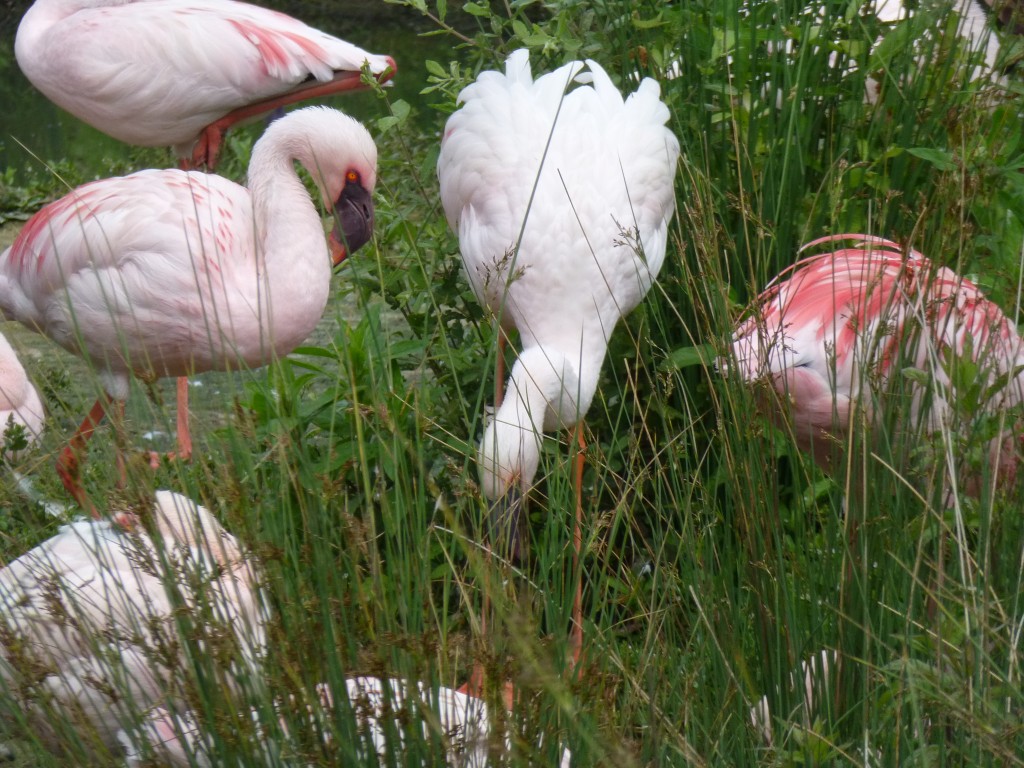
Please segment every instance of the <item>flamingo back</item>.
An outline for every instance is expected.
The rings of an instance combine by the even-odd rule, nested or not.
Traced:
[[[849,429],[852,405],[857,402],[870,411],[898,371],[917,369],[929,384],[914,386],[911,409],[914,422],[929,433],[952,426],[956,403],[966,397],[965,386],[982,381],[976,416],[997,413],[1024,403],[1024,351],[1020,337],[1007,316],[970,281],[936,265],[915,250],[904,253],[896,243],[865,235],[837,235],[812,242],[803,248],[852,240],[851,246],[804,258],[778,276],[758,298],[754,312],[733,332],[732,358],[724,364],[727,370],[750,382],[764,381],[777,392],[776,406],[785,409],[799,445],[806,450],[824,435],[843,438]],[[977,376],[966,383],[957,371],[963,360],[976,367]],[[818,450],[815,457],[824,457],[830,452]],[[1002,459],[1004,469],[1013,452]]]
[[[232,0],[148,0],[144,2],[97,2],[93,0],[37,0],[21,21],[15,44],[16,58],[27,78],[54,103],[102,131],[122,141],[143,146],[176,146],[183,155],[205,127],[233,110],[287,92],[307,79],[330,80],[336,72],[358,72],[365,62],[373,74],[381,74],[392,62],[385,56],[371,54],[347,42],[310,27],[282,13]]]
[[[478,298],[510,327],[518,327],[527,347],[532,336],[541,344],[569,335],[562,351],[579,357],[579,336],[595,335],[606,341],[618,319],[639,304],[662,266],[674,206],[673,182],[679,143],[665,125],[670,117],[656,82],[647,79],[625,100],[597,62],[572,62],[534,80],[526,50],[510,55],[505,73],[485,72],[460,94],[461,108],[448,120],[438,162],[442,202],[451,228],[458,234],[466,273]]]

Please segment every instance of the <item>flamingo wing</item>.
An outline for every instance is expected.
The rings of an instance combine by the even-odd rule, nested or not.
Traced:
[[[150,170],[88,184],[45,207],[27,223],[12,246],[0,256],[0,312],[40,330],[72,352],[84,350],[99,367],[109,367],[111,354],[125,358],[119,367],[144,370],[146,363],[179,357],[186,359],[209,338],[215,307],[240,298],[225,288],[236,284],[235,275],[256,269],[251,205],[247,190],[218,176],[172,170]],[[129,327],[139,333],[124,334]]]
[[[146,146],[189,145],[203,128],[232,110],[286,92],[308,79],[330,80],[337,71],[359,71],[365,62],[376,75],[390,66],[387,57],[372,54],[281,13],[231,0],[153,0],[81,8],[61,16],[30,8],[19,29],[15,53],[26,76],[55,103],[121,141]]]
[[[932,431],[949,422],[949,404],[958,398],[953,370],[957,359],[968,359],[979,365],[979,374],[986,383],[985,409],[1009,407],[1024,402],[1021,379],[1024,357],[1021,339],[1006,316],[968,280],[933,264],[916,250],[904,254],[897,244],[874,237],[841,235],[817,240],[804,248],[854,238],[854,245],[803,259],[782,273],[758,299],[756,311],[736,329],[733,338],[733,362],[727,363],[746,381],[766,380],[785,401],[798,443],[806,450],[819,435],[846,431],[850,404],[868,387],[883,388],[896,368],[913,367],[926,373],[937,389],[926,410],[920,391],[913,400],[918,419]]]

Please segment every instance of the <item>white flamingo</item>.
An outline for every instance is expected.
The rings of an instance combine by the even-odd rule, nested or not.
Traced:
[[[465,271],[478,299],[500,321],[500,335],[517,329],[523,348],[511,372],[507,394],[484,431],[477,458],[485,497],[497,501],[530,490],[538,468],[543,431],[575,425],[582,446],[581,422],[590,407],[611,333],[618,321],[643,299],[663,264],[675,202],[673,185],[680,144],[666,126],[669,116],[657,83],[646,78],[626,100],[597,63],[575,61],[534,80],[525,49],[508,56],[505,73],[486,71],[460,94],[461,108],[448,119],[438,162],[441,197],[449,224],[458,235]],[[582,450],[576,472],[577,501],[574,547],[578,559],[580,543]],[[583,642],[579,584],[573,608],[575,655]],[[501,534],[516,542],[515,515],[499,511]],[[498,367],[496,390],[503,378]]]
[[[5,336],[0,333],[0,458],[16,459],[18,451],[5,451],[6,433],[13,426],[20,427],[23,440],[30,444],[38,438],[42,431],[44,423],[44,408],[38,392],[29,379],[15,351]]]
[[[389,57],[370,53],[279,12],[231,0],[36,0],[21,20],[15,43],[15,56],[27,79],[52,101],[85,122],[124,142],[145,146],[171,146],[188,163],[213,169],[223,133],[231,125],[301,100],[362,88],[360,71],[364,64],[381,83],[395,74],[395,62]]]
[[[401,679],[384,679],[366,676],[346,679],[346,696],[358,723],[357,733],[364,739],[356,750],[362,764],[373,754],[383,766],[398,761],[403,765],[412,765],[401,751],[408,746],[410,722],[421,721],[423,738],[440,737],[445,747],[445,765],[455,768],[485,768],[491,765],[490,750],[493,740],[487,705],[480,699],[443,687],[434,689],[421,684],[411,685]],[[156,707],[135,729],[122,731],[119,736],[128,757],[127,768],[142,768],[151,757],[170,768],[210,768],[217,764],[214,741],[204,732],[193,711],[176,713],[166,707]],[[303,707],[291,698],[286,707],[293,713],[305,710],[313,729],[324,734],[325,742],[330,740],[329,723],[338,717],[331,692],[325,685],[317,685],[313,704]],[[279,764],[272,758],[273,748],[269,739],[261,735],[257,750],[266,753],[266,766]],[[569,768],[571,756],[568,750],[562,749],[559,768]],[[289,718],[281,716],[280,730],[287,736]],[[397,742],[387,737],[389,731],[396,734]],[[279,702],[276,707],[279,713],[286,705]]]
[[[58,471],[68,490],[86,510],[90,505],[78,479],[78,456],[112,399],[123,405],[131,374],[147,379],[262,365],[290,351],[307,337],[323,314],[329,292],[332,269],[322,221],[292,162],[303,164],[319,187],[323,203],[335,212],[338,221],[330,237],[334,264],[370,239],[373,221],[372,193],[376,180],[376,147],[366,130],[356,121],[331,108],[311,107],[295,111],[273,123],[253,148],[247,189],[216,175],[176,170],[149,170],[87,184],[39,211],[23,228],[14,244],[0,256],[0,313],[43,333],[67,349],[82,355],[96,367],[108,397],[101,397],[59,458]]]
[[[73,723],[78,731],[77,742],[102,752],[120,752],[117,733],[155,705],[183,696],[183,672],[187,667],[185,626],[193,625],[190,633],[217,643],[219,652],[225,652],[224,638],[228,636],[241,663],[232,670],[233,677],[254,668],[263,646],[264,613],[254,581],[254,571],[237,543],[206,509],[177,493],[157,491],[151,525],[159,536],[154,540],[140,525],[148,513],[117,512],[110,521],[80,521],[63,527],[57,535],[0,570],[0,694],[7,707],[17,707],[38,739],[53,752],[63,752],[70,734],[57,730],[55,722]]]

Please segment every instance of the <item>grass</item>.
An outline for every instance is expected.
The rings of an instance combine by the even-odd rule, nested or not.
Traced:
[[[869,231],[903,241],[976,280],[1011,317],[1018,313],[1024,202],[1019,84],[1006,97],[958,77],[958,53],[945,49],[926,73],[900,40],[921,37],[913,24],[938,24],[935,14],[885,31],[855,3],[796,4],[721,0],[631,4],[518,3],[497,14],[472,3],[459,27],[470,42],[446,61],[424,62],[431,88],[418,103],[392,103],[390,117],[368,122],[381,150],[377,237],[335,280],[340,306],[311,345],[265,371],[218,378],[223,394],[200,421],[202,450],[194,463],[134,472],[132,493],[169,486],[204,501],[262,557],[275,618],[265,687],[243,697],[266,705],[267,697],[362,672],[455,685],[480,658],[496,680],[513,678],[524,695],[511,719],[514,746],[505,765],[553,765],[558,743],[570,745],[578,765],[1018,765],[1023,760],[1020,634],[1024,621],[1019,484],[947,507],[940,498],[947,467],[936,457],[951,439],[966,472],[985,435],[909,435],[900,427],[903,404],[897,385],[877,422],[845,448],[846,470],[826,477],[756,410],[750,391],[718,375],[713,364],[747,303],[812,237],[839,231]],[[677,186],[678,211],[665,268],[649,298],[617,331],[588,420],[583,578],[586,624],[584,675],[576,680],[564,665],[572,589],[570,452],[566,435],[550,435],[530,505],[531,555],[518,570],[487,558],[479,537],[486,509],[476,484],[474,454],[493,387],[494,336],[461,275],[456,242],[440,212],[434,175],[438,132],[462,84],[525,44],[537,73],[573,57],[594,56],[628,89],[634,73],[679,72],[662,86],[683,151]],[[51,434],[25,467],[53,496],[52,455],[91,393],[73,380],[89,373],[47,357],[29,363],[51,406]],[[197,673],[192,689],[225,764],[264,765],[238,733],[238,708]],[[293,764],[356,765],[352,719],[344,709],[327,724],[336,737],[325,746],[306,734],[282,743]],[[823,647],[841,654],[828,695],[805,720],[791,673]],[[52,531],[52,524],[14,493],[6,493],[2,551],[9,556]],[[120,499],[105,468],[110,434],[91,459],[87,483],[114,506]],[[749,709],[764,694],[773,713],[771,747],[750,723]],[[484,590],[497,609],[489,643],[477,640]],[[436,762],[439,745],[426,739],[395,765]],[[884,73],[885,90],[874,108],[863,103],[867,76]],[[169,424],[174,412],[134,398],[145,411]],[[137,410],[128,421],[130,439],[147,423]],[[74,765],[51,758],[28,750],[35,765]]]

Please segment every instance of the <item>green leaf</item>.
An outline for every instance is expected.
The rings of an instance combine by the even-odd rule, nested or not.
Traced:
[[[922,147],[914,147],[904,150],[909,154],[925,161],[929,163],[939,170],[944,171],[956,170],[957,166],[953,154],[944,150]]]

